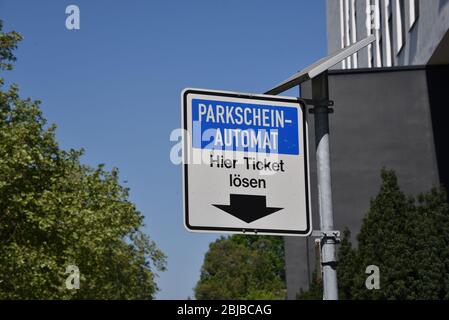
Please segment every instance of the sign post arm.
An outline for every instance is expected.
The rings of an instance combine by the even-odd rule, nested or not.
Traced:
[[[314,109],[315,135],[317,166],[317,177],[319,204],[320,226],[322,231],[330,231],[334,229],[333,220],[332,194],[331,185],[329,126],[329,114],[331,109],[326,105],[315,105]],[[334,237],[324,237],[322,240],[323,300],[338,300],[337,272],[336,271],[336,249],[337,239]],[[326,71],[312,79],[312,96],[314,101],[325,101],[329,100],[328,82],[328,72]]]

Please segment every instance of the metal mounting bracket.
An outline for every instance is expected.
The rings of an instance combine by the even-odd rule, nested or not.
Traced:
[[[299,98],[299,99],[304,105],[309,106],[313,106],[313,108],[309,108],[308,112],[312,114],[315,113],[315,108],[318,107],[326,107],[328,113],[332,113],[335,111],[331,108],[328,107],[334,106],[334,101],[332,100],[315,100],[311,99]]]
[[[334,106],[334,101],[332,100],[319,100],[307,99],[299,98],[299,100],[303,102],[306,106],[313,106],[313,108],[309,108],[309,113],[315,113],[315,108],[320,107],[326,107],[327,114],[328,113],[334,113],[334,109],[330,108],[328,108]]]
[[[340,231],[336,230],[323,231],[321,230],[313,230],[312,232],[312,236],[315,237],[330,236],[334,236],[339,237],[340,235]]]
[[[325,239],[326,238],[334,238],[338,240],[339,240],[340,236],[340,231],[335,230],[325,231],[317,230],[313,230],[311,236],[313,237],[317,237]]]
[[[332,100],[318,100],[302,98],[299,98],[299,100],[303,102],[305,105],[312,106],[328,106],[326,107],[334,106],[334,101]]]

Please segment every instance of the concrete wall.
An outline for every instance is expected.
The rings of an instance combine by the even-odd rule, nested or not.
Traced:
[[[435,150],[427,86],[426,69],[407,70],[374,70],[332,71],[329,77],[330,98],[335,101],[335,113],[330,114],[332,179],[335,226],[339,231],[349,226],[354,238],[361,225],[363,217],[369,209],[370,199],[377,195],[380,185],[380,169],[384,167],[396,170],[402,189],[409,194],[417,194],[439,184],[438,169]],[[312,239],[286,237],[286,264],[288,299],[294,299],[300,288],[307,288],[314,265],[315,256]],[[316,173],[313,131],[313,115],[309,115],[312,205],[314,230],[319,229],[317,202]],[[304,83],[301,89],[303,98],[311,98],[310,83]]]

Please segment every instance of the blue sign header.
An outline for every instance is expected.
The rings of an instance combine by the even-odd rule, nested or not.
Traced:
[[[299,143],[298,118],[298,110],[294,107],[289,107],[260,104],[253,104],[213,100],[192,99],[192,126],[193,130],[192,141],[193,148],[220,150],[269,153],[280,154],[299,155],[300,151]]]

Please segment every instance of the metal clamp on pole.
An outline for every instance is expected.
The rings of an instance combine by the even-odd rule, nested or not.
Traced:
[[[333,230],[329,231],[313,230],[311,236],[314,237],[327,238],[331,237],[335,238],[339,240],[340,238],[340,231]]]
[[[305,105],[312,106],[328,106],[326,107],[334,106],[334,101],[332,100],[318,100],[302,98],[299,98],[299,100],[303,102]]]
[[[312,236],[315,237],[320,238],[320,244],[321,248],[324,244],[337,244],[341,242],[340,235],[340,231],[334,231],[336,230],[328,231],[324,231],[316,230],[312,232]]]
[[[309,113],[314,114],[315,112],[315,108],[320,107],[326,107],[325,111],[328,113],[333,113],[334,111],[333,109],[328,107],[334,106],[334,101],[332,100],[319,100],[302,98],[298,98],[298,100],[304,104],[306,106],[313,106],[313,108],[309,108]]]
[[[313,230],[311,236],[313,237],[320,238],[315,240],[319,245],[319,265],[321,265],[321,273],[323,269],[323,267],[329,266],[329,267],[334,269],[337,267],[338,261],[335,259],[328,261],[323,261],[323,257],[321,253],[323,245],[330,244],[337,244],[341,242],[340,235],[340,231],[334,230],[325,231],[319,230]]]

